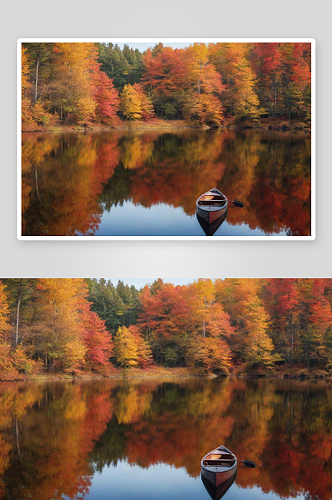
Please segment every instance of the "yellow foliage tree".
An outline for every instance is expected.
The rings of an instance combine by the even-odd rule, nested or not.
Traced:
[[[1,280],[0,283],[0,337],[4,335],[7,331],[9,326],[8,323],[8,318],[9,310],[6,293],[5,292],[5,288]]]
[[[12,353],[11,358],[12,358],[12,362],[15,368],[19,371],[26,373],[30,373],[34,364],[34,361],[28,357],[24,348],[20,343]]]
[[[82,364],[87,351],[87,349],[80,340],[76,339],[65,344],[64,349],[63,364],[67,370],[71,370],[79,368]]]
[[[123,367],[138,367],[136,366],[144,367],[151,363],[152,358],[150,346],[139,333],[139,330],[136,326],[132,325],[127,328],[124,326],[119,328],[114,339],[114,353],[118,363]]]
[[[21,88],[22,110],[22,123],[28,124],[33,121],[31,114],[30,108],[29,91],[30,84],[29,83],[29,71],[30,73],[27,51],[28,50],[22,47],[21,60]]]
[[[140,85],[136,84],[132,86],[129,84],[124,86],[120,97],[121,107],[122,112],[125,118],[129,120],[134,120],[147,119],[153,115],[153,108],[152,104],[150,100],[144,93]]]
[[[124,367],[134,367],[138,366],[139,357],[138,356],[138,344],[136,339],[131,333],[129,329],[124,326],[119,328],[114,339],[114,353],[119,364]]]
[[[36,312],[39,318],[34,327],[35,345],[36,351],[43,354],[47,365],[50,360],[60,360],[64,367],[71,368],[76,367],[84,357],[85,351],[82,340],[82,312],[88,308],[88,303],[85,298],[87,294],[87,289],[83,279],[40,279],[37,286],[38,294],[35,304]],[[75,348],[78,350],[75,354]]]
[[[52,85],[53,97],[53,101],[60,113],[60,119],[68,118],[70,114],[80,123],[86,123],[93,117],[96,106],[94,98],[94,91],[92,73],[98,69],[97,59],[98,55],[97,49],[93,43],[56,43],[54,46],[54,77]]]
[[[259,119],[259,113],[265,110],[258,110],[259,100],[255,90],[256,80],[253,72],[247,59],[247,44],[235,43],[218,43],[209,45],[209,53],[210,59],[222,76],[223,83],[227,85],[223,96],[223,103],[227,110],[233,114],[238,121],[244,120],[248,118],[253,119]]]

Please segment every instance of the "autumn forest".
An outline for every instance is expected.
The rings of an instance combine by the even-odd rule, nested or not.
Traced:
[[[23,43],[22,48],[22,122],[23,130],[51,129],[58,125],[89,127],[95,123],[115,127],[124,122],[163,120],[185,120],[197,126],[243,125],[258,126],[265,123],[288,127],[294,120],[300,129],[309,129],[311,118],[311,43],[195,43],[180,49],[167,46],[159,43],[145,51],[111,43]]]
[[[185,286],[175,286],[159,279],[139,290],[120,281],[116,286],[104,279],[6,279],[1,280],[0,297],[0,374],[3,381],[44,373],[66,373],[72,375],[91,373],[112,376],[123,370],[138,369],[149,372],[162,367],[174,368],[185,367],[193,374],[240,374],[273,375],[285,373],[307,375],[311,373],[324,377],[332,373],[332,279],[201,279]]]

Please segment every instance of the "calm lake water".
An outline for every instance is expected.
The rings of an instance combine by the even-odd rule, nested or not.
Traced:
[[[310,134],[300,132],[209,130],[193,130],[171,131],[156,130],[152,131],[131,131],[23,134],[22,147],[22,234],[28,236],[84,235],[89,236],[154,236],[206,236],[196,216],[196,199],[210,188],[217,187],[231,200],[239,200],[246,204],[244,208],[237,208],[230,204],[226,219],[214,234],[219,236],[310,235],[311,227],[310,211],[311,197],[311,157]]]
[[[25,383],[1,383],[0,388],[0,498],[7,500],[31,499],[36,500],[66,499],[113,500],[152,499],[182,500],[188,498],[195,500],[209,500],[210,496],[200,477],[200,460],[208,451],[223,443],[241,459],[251,459],[259,465],[253,470],[239,464],[236,480],[225,495],[226,500],[247,500],[287,498],[330,500],[332,496],[332,384],[327,382],[292,381],[288,380],[190,379],[111,380],[82,382]]]

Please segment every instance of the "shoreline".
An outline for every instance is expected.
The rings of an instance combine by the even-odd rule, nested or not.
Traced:
[[[145,379],[188,378],[198,378],[213,379],[220,378],[224,379],[228,378],[254,380],[261,379],[273,379],[296,380],[305,381],[307,380],[332,382],[332,375],[317,373],[313,373],[309,374],[301,373],[292,374],[288,373],[258,374],[231,374],[220,376],[213,374],[207,374],[180,369],[155,370],[149,371],[134,369],[122,369],[115,373],[103,374],[91,373],[91,372],[75,374],[57,373],[59,374],[37,374],[31,375],[17,374],[0,376],[0,383],[17,382],[43,382],[66,381],[83,381],[102,380],[109,379],[114,380]]]
[[[265,130],[286,132],[295,131],[310,133],[312,128],[301,122],[288,123],[284,120],[280,120],[276,122],[272,120],[263,121],[259,124],[253,123],[234,124],[233,122],[225,122],[219,127],[213,127],[198,125],[197,123],[184,120],[156,120],[149,122],[125,122],[120,124],[108,125],[104,125],[98,124],[89,126],[69,125],[55,125],[49,128],[46,126],[38,126],[32,129],[24,128],[20,129],[22,133],[68,132],[99,132],[149,130],[170,130],[174,129],[179,130],[233,130],[237,131],[250,130]]]

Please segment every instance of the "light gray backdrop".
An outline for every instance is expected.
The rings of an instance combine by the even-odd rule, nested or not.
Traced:
[[[1,1],[2,20],[1,33],[1,108],[0,125],[1,135],[0,200],[1,227],[0,276],[5,277],[110,277],[114,276],[133,277],[184,277],[188,278],[207,277],[331,277],[331,208],[332,204],[331,117],[332,88],[331,39],[331,1],[273,0],[254,1],[176,0],[159,0],[91,1],[73,0],[47,1]],[[16,40],[23,37],[313,37],[317,41],[317,236],[315,241],[148,241],[135,242],[131,241],[17,241],[16,233]]]

